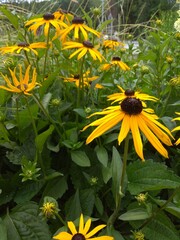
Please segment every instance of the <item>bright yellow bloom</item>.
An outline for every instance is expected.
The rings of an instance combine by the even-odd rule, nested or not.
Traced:
[[[89,116],[90,117],[97,115],[106,115],[101,118],[89,124],[83,128],[83,131],[87,129],[88,127],[92,126],[96,127],[94,131],[90,134],[85,143],[88,144],[98,137],[119,124],[122,121],[119,132],[118,139],[119,146],[122,141],[126,138],[127,134],[131,131],[133,139],[135,150],[140,158],[144,161],[143,150],[143,146],[140,131],[141,131],[153,146],[160,154],[166,158],[168,158],[168,153],[162,144],[163,143],[168,146],[172,145],[170,137],[174,138],[173,137],[169,129],[157,121],[158,117],[154,113],[152,109],[143,109],[143,105],[140,99],[133,97],[127,97],[119,104],[121,105],[107,107],[103,111],[94,113]]]
[[[74,19],[72,21],[72,25],[68,26],[67,28],[60,31],[60,37],[63,42],[67,39],[66,38],[71,31],[74,31],[73,38],[74,36],[74,40],[76,40],[80,39],[80,35],[81,33],[84,39],[84,40],[88,40],[88,33],[91,33],[97,36],[98,37],[100,37],[100,33],[97,31],[91,28],[84,24],[84,20],[82,18],[78,17],[74,17]]]
[[[44,17],[32,19],[26,22],[25,26],[27,26],[32,25],[27,29],[33,31],[34,35],[37,35],[37,31],[39,28],[39,27],[44,25],[44,35],[47,36],[51,25],[52,26],[56,29],[56,31],[57,35],[60,31],[62,27],[66,28],[68,26],[65,23],[60,20],[56,18],[55,17],[54,15],[50,13],[47,13],[42,16]]]
[[[130,70],[130,68],[126,65],[128,64],[125,64],[122,60],[121,62],[121,58],[117,57],[113,57],[110,63],[104,64],[103,65],[101,68],[103,70],[109,70],[111,67],[116,66],[117,66],[121,69],[125,71]]]
[[[89,86],[91,85],[92,81],[96,80],[98,77],[99,76],[89,77],[89,75],[90,71],[87,71],[87,72],[83,74],[83,78],[84,86],[90,87]],[[65,82],[73,82],[75,83],[77,87],[79,87],[80,79],[80,75],[78,74],[74,74],[76,75],[72,75],[72,77],[66,78],[64,78]]]
[[[177,131],[179,131],[180,129],[180,125],[176,127],[172,130],[172,132]],[[180,138],[175,142],[175,146],[176,145],[180,144]],[[180,117],[177,117],[173,119],[173,121],[177,120],[180,121]],[[176,112],[177,115],[180,115],[180,112]]]
[[[25,42],[22,42],[16,45],[10,46],[1,47],[0,49],[0,52],[4,53],[2,54],[8,53],[12,53],[14,52],[19,54],[22,50],[26,51],[27,52],[31,51],[36,55],[38,55],[38,52],[34,49],[39,48],[45,48],[47,47],[46,43],[42,42],[33,43],[29,44]]]
[[[41,85],[36,82],[37,72],[36,74],[36,69],[34,68],[32,76],[32,80],[30,84],[29,82],[29,78],[30,64],[27,68],[24,76],[23,78],[22,71],[22,67],[23,66],[19,65],[19,80],[17,79],[16,74],[16,69],[15,67],[13,72],[10,68],[9,70],[11,75],[12,81],[12,82],[10,81],[8,77],[1,74],[7,84],[7,88],[6,86],[0,86],[0,88],[5,90],[8,91],[15,93],[22,93],[26,95],[30,95],[32,94],[28,93],[34,89],[36,85]]]
[[[121,46],[122,47],[125,45],[121,42],[119,42],[115,39],[110,39],[108,40],[104,40],[103,43],[103,47],[112,49],[116,49],[114,48]]]
[[[43,215],[47,218],[51,218],[51,217],[53,218],[57,211],[55,203],[51,202],[45,202],[41,208],[40,208],[42,211]]]
[[[71,23],[72,17],[73,19],[73,14],[70,14],[72,13],[65,11],[67,10],[59,9],[57,11],[52,14],[56,17],[55,18],[60,20],[64,22],[68,25],[72,24]]]
[[[92,43],[88,41],[84,41],[83,43],[75,42],[68,42],[64,43],[65,48],[64,46],[63,50],[65,49],[69,49],[78,48],[75,52],[70,55],[69,59],[70,59],[76,55],[78,54],[78,55],[77,59],[79,60],[80,59],[88,53],[89,53],[94,60],[98,60],[97,59],[101,62],[103,58],[103,57],[99,51],[95,48],[94,47]]]
[[[53,239],[60,240],[112,240],[115,238],[108,236],[93,237],[95,234],[105,227],[107,226],[103,224],[96,227],[88,233],[89,230],[91,225],[91,219],[88,219],[86,223],[84,223],[84,219],[82,214],[81,213],[79,224],[79,230],[77,231],[76,227],[72,221],[70,221],[67,223],[69,230],[70,228],[71,233],[65,232],[61,232],[55,236],[54,235]]]
[[[115,93],[108,96],[108,100],[113,101],[112,104],[116,102],[120,103],[122,101],[126,98],[129,97],[134,97],[141,100],[145,101],[146,100],[154,101],[158,101],[158,99],[156,97],[148,95],[149,94],[142,93],[138,91],[134,91],[129,89],[125,91],[122,87],[118,86],[117,86],[121,92],[122,93]],[[146,106],[146,104],[143,104],[143,106]]]

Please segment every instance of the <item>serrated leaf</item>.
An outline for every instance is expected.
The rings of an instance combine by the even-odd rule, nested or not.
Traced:
[[[163,212],[157,215],[147,226],[143,228],[143,232],[148,240],[158,240],[162,239],[163,240],[179,240],[180,238],[180,237],[175,227],[168,217],[167,217]]]
[[[52,133],[54,129],[54,126],[52,125],[50,125],[49,129],[48,129],[42,133],[38,135],[35,139],[36,146],[40,153],[44,150],[43,149],[45,143],[47,139]]]
[[[12,212],[7,214],[4,220],[4,223],[7,229],[7,235],[8,239],[19,240],[51,240],[51,237],[48,226],[45,221],[41,221],[43,220],[38,216],[39,207],[36,203],[30,202],[24,204],[18,205],[12,210]]]
[[[108,159],[108,154],[106,150],[103,146],[96,146],[95,151],[97,155],[99,162],[105,167],[107,167]]]
[[[81,151],[71,151],[71,157],[73,162],[74,162],[78,165],[82,167],[89,167],[90,165],[90,161],[88,157],[85,152]]]
[[[127,167],[128,182],[128,188],[131,193],[131,194],[135,195],[141,192],[146,191],[154,190],[169,189],[173,189],[180,186],[180,178],[176,175],[163,164],[161,163],[156,163],[152,161],[148,160],[149,161],[142,162],[138,161],[134,162]]]
[[[130,210],[123,214],[119,216],[119,219],[125,221],[139,220],[143,220],[148,218],[150,217],[146,210],[146,209],[141,208],[138,208]]]

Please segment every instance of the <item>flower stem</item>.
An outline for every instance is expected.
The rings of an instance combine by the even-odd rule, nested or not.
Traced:
[[[66,223],[58,213],[55,213],[55,216],[59,219],[61,223],[65,226],[68,225]]]
[[[118,217],[121,205],[121,201],[123,196],[124,186],[124,182],[126,173],[127,159],[128,155],[129,141],[129,134],[130,136],[129,132],[125,140],[124,151],[123,160],[123,164],[122,173],[120,181],[120,193],[118,193],[118,197],[116,207],[114,211],[110,217],[109,218],[107,224],[108,227],[112,227],[117,218]]]
[[[43,80],[45,78],[46,68],[47,59],[48,55],[49,45],[50,33],[50,29],[49,27],[48,32],[46,42],[47,45],[45,53],[44,65],[43,72]]]

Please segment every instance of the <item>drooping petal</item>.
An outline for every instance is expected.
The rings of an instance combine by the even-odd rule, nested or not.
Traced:
[[[84,30],[84,23],[82,27],[81,25],[79,26],[83,36],[86,41],[88,38],[87,32]]]
[[[136,151],[140,158],[144,161],[143,151],[143,147],[141,138],[138,125],[138,116],[132,115],[130,118],[130,126],[133,138],[134,146]]]
[[[81,48],[77,50],[69,56],[69,60],[70,59],[76,55],[83,50],[81,49],[83,48]]]
[[[114,240],[114,238],[110,236],[101,236],[97,237],[89,238],[86,240]]]
[[[130,115],[124,113],[123,120],[122,122],[120,131],[118,136],[118,140],[119,146],[121,142],[125,139],[127,135],[130,130]]]

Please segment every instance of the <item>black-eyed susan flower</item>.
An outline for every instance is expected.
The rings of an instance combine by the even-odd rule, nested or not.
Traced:
[[[97,115],[105,115],[99,119],[94,121],[83,128],[83,131],[87,129],[88,127],[92,126],[96,127],[94,131],[89,135],[85,143],[88,144],[96,138],[100,136],[120,123],[121,123],[120,130],[118,136],[118,140],[119,146],[122,141],[126,138],[127,134],[131,131],[134,144],[135,150],[140,158],[144,160],[143,150],[143,146],[140,131],[144,134],[147,139],[160,154],[166,158],[168,158],[168,153],[162,143],[168,146],[172,145],[170,137],[174,138],[173,137],[169,129],[159,122],[158,121],[158,117],[155,115],[153,110],[148,108],[143,108],[143,104],[141,100],[135,97],[127,97],[119,103],[121,105],[107,107],[103,111],[94,113],[89,116],[90,117]]]
[[[98,77],[98,76],[89,77],[91,76],[89,76],[90,72],[91,71],[86,71],[83,75],[83,80],[84,86],[85,86],[89,87],[92,82],[93,81],[99,78]],[[71,77],[64,78],[64,81],[67,82],[73,82],[75,83],[77,87],[79,87],[80,81],[80,75],[78,74],[73,74],[75,75],[71,75]]]
[[[73,20],[73,14],[67,11],[60,8],[61,9],[59,9],[55,12],[52,14],[56,17],[55,18],[60,20],[64,22],[68,25],[72,24],[71,23],[72,18]]]
[[[125,90],[121,87],[119,85],[117,86],[121,92],[120,93],[116,93],[112,94],[107,97],[109,99],[107,100],[113,101],[112,104],[116,102],[120,103],[122,101],[128,97],[134,97],[143,101],[148,101],[146,100],[154,101],[158,101],[158,99],[156,97],[143,93],[129,89]],[[146,106],[146,104],[143,104],[143,106]]]
[[[9,70],[11,75],[12,81],[9,79],[7,75],[6,76],[2,74],[1,74],[7,84],[7,87],[1,85],[0,88],[10,92],[17,93],[22,93],[26,95],[30,95],[32,94],[28,93],[34,89],[36,85],[40,85],[36,82],[37,75],[35,67],[32,74],[32,80],[29,84],[30,74],[29,75],[30,70],[30,64],[27,68],[24,76],[23,77],[22,71],[22,67],[23,66],[19,65],[19,81],[16,75],[16,68],[14,68],[13,72],[10,68]]]
[[[69,230],[70,228],[71,233],[65,232],[61,232],[55,236],[54,235],[53,239],[60,240],[113,240],[114,238],[110,236],[105,236],[93,237],[94,235],[102,229],[106,227],[106,225],[104,224],[98,226],[89,232],[88,232],[90,228],[91,224],[91,219],[89,218],[85,224],[84,222],[84,218],[82,214],[81,213],[79,224],[79,230],[76,229],[76,227],[72,221],[70,221],[67,223]]]
[[[179,117],[174,118],[173,121],[177,120],[180,121],[180,112],[176,112],[177,115],[179,115]],[[180,130],[180,126],[175,127],[172,131],[172,132],[177,131],[179,131]],[[175,142],[175,146],[176,145],[180,144],[180,138]]]
[[[36,55],[38,55],[38,52],[34,49],[41,48],[45,48],[47,47],[46,43],[42,42],[32,43],[30,44],[25,42],[21,42],[16,45],[10,46],[1,47],[0,49],[0,52],[4,54],[8,53],[12,53],[14,52],[18,54],[23,50],[27,52],[31,51]]]
[[[77,50],[69,56],[69,60],[70,59],[76,55],[78,54],[78,55],[77,59],[79,60],[80,59],[88,53],[89,53],[94,60],[99,60],[101,62],[103,58],[102,54],[95,48],[91,42],[87,41],[83,41],[83,43],[75,42],[68,42],[64,43],[63,51],[65,49],[72,49],[77,48]]]
[[[39,27],[44,25],[44,35],[47,36],[50,28],[50,26],[52,26],[56,29],[56,33],[60,33],[59,32],[63,27],[66,28],[67,26],[64,22],[56,18],[55,18],[54,14],[48,13],[47,13],[43,15],[43,17],[32,19],[26,22],[25,25],[25,26],[29,28],[27,29],[31,31],[35,34],[33,35],[37,35],[37,31],[39,28]],[[32,26],[29,26],[30,25]]]
[[[108,70],[113,67],[116,66],[117,66],[121,69],[125,71],[130,70],[130,69],[127,65],[127,64],[122,61],[120,57],[113,57],[110,63],[103,64],[101,68],[101,70]]]
[[[79,17],[74,17],[74,19],[72,21],[72,25],[71,25],[60,31],[60,37],[63,42],[65,41],[67,36],[72,32],[70,31],[74,31],[73,35],[74,39],[75,40],[80,39],[80,35],[82,35],[85,41],[88,40],[88,33],[91,33],[97,36],[98,37],[100,37],[100,33],[97,31],[89,27],[85,24],[83,19]]]
[[[117,39],[106,39],[108,40],[104,40],[102,45],[103,45],[104,48],[116,49],[114,48],[118,47],[122,47],[125,45],[121,42],[117,41]]]

